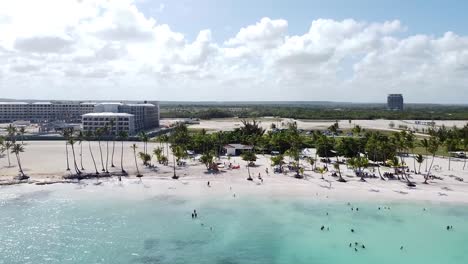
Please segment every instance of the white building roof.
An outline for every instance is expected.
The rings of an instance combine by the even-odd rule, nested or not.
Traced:
[[[99,103],[98,105],[124,105],[122,103],[118,102],[107,102],[103,103]]]
[[[155,107],[155,105],[146,103],[147,104],[141,103],[143,104],[127,104],[125,105],[132,106],[140,106],[151,107]]]
[[[0,105],[27,105],[30,103],[24,102],[0,102]]]
[[[83,117],[133,117],[134,115],[126,113],[122,113],[104,112],[99,112],[97,113],[88,113],[83,115]]]
[[[50,105],[53,103],[49,102],[35,102],[32,104],[37,105]]]

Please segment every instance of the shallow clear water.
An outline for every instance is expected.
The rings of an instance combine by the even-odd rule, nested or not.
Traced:
[[[186,199],[174,196],[157,196],[141,201],[125,199],[74,199],[72,195],[64,195],[56,192],[38,191],[12,198],[4,197],[0,199],[0,263],[210,263],[283,263],[287,264],[316,263],[413,263],[468,263],[468,210],[467,206],[423,205],[356,203],[351,206],[359,207],[358,213],[345,203],[316,201],[288,198],[214,198]],[[193,221],[190,214],[193,209],[197,209],[200,217]],[[390,206],[390,210],[378,210],[379,206]],[[453,230],[447,232],[446,225],[453,225]],[[355,252],[354,241],[359,244]],[[326,230],[319,230],[323,224]],[[356,232],[349,232],[352,227]]]

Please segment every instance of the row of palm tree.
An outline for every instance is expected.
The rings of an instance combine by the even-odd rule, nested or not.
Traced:
[[[104,135],[114,135],[108,132],[112,131],[113,123],[110,124],[111,129],[109,130],[107,126],[97,129],[95,132],[91,131],[76,131],[72,128],[65,128],[62,132],[62,134],[65,139],[66,171],[70,171],[69,153],[68,147],[70,146],[73,160],[73,167],[76,175],[80,176],[85,169],[83,165],[83,142],[88,140],[88,145],[89,153],[93,162],[95,172],[95,176],[100,174],[91,145],[91,141],[97,141],[99,149],[101,172],[108,174],[109,172],[108,166],[109,162],[109,138],[112,142],[111,167],[115,167],[114,163],[115,145],[115,140],[117,139],[121,141],[121,158],[120,156],[121,174],[127,174],[123,166],[123,152],[124,142],[128,137],[128,133],[124,131],[120,131],[117,136],[105,137],[106,143],[106,150],[105,154],[106,158],[104,160],[104,156],[101,142]],[[80,147],[80,166],[78,166],[76,155],[75,146],[77,142]]]
[[[6,152],[8,160],[8,166],[11,167],[10,153],[15,155],[20,175],[16,178],[19,180],[24,180],[30,178],[25,175],[23,168],[20,154],[25,151],[24,136],[25,131],[24,127],[18,128],[10,124],[6,129],[7,135],[6,137],[0,137],[0,152],[2,153]],[[21,136],[21,144],[17,140],[17,136]]]

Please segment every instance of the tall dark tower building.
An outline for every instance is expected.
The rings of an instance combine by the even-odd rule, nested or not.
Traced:
[[[389,110],[395,110],[402,111],[404,107],[404,102],[402,94],[389,94],[387,98],[387,106]]]

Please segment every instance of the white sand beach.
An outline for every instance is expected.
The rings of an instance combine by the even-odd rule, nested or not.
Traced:
[[[337,178],[330,176],[331,172],[324,173],[325,180],[321,180],[321,175],[312,171],[310,166],[303,162],[305,169],[305,179],[297,179],[293,177],[295,173],[283,174],[274,174],[270,165],[269,156],[258,155],[258,159],[255,167],[250,168],[254,181],[247,181],[248,172],[245,162],[238,157],[234,157],[229,160],[223,157],[220,162],[240,165],[240,169],[223,169],[217,174],[208,173],[205,166],[197,161],[188,159],[185,166],[177,167],[178,180],[171,179],[173,172],[172,162],[167,166],[157,164],[155,168],[145,168],[138,159],[138,166],[144,176],[141,184],[148,187],[142,190],[141,185],[132,184],[138,182],[133,154],[130,146],[134,142],[124,142],[124,168],[129,172],[130,176],[123,179],[123,186],[130,190],[134,189],[131,195],[137,198],[149,193],[186,195],[191,196],[197,196],[207,194],[236,195],[289,196],[305,197],[346,201],[358,200],[367,201],[417,201],[461,203],[468,203],[468,170],[463,170],[463,159],[452,159],[451,170],[448,170],[448,159],[436,157],[432,174],[442,179],[429,180],[429,184],[421,184],[424,180],[422,175],[411,173],[411,179],[418,185],[414,188],[408,188],[404,181],[392,180],[383,181],[378,178],[367,179],[362,183],[346,165],[341,165],[341,170],[346,183],[336,182]],[[47,186],[39,186],[33,183],[40,182],[60,181],[64,176],[70,173],[66,171],[65,144],[61,141],[32,141],[26,142],[25,151],[21,156],[25,173],[31,177],[28,184],[21,184],[21,189],[38,188],[50,188]],[[11,181],[18,173],[15,157],[11,156],[11,166],[10,168],[5,154],[0,157],[0,183]],[[94,172],[93,165],[88,148],[88,142],[83,142],[83,165],[87,172]],[[121,142],[116,142],[114,160],[115,168],[110,168],[111,155],[109,155],[109,170],[119,172],[120,166]],[[97,179],[102,182],[99,188],[106,188],[113,191],[118,183],[117,177]],[[97,142],[92,142],[92,149],[99,171],[101,167],[99,150]],[[78,166],[80,166],[79,150],[80,146],[76,143],[75,148]],[[104,161],[106,157],[105,153],[106,143],[101,143]],[[161,144],[157,143],[149,143],[149,151]],[[413,169],[413,161],[407,157],[408,168]],[[74,166],[70,147],[70,168]],[[97,180],[88,180],[84,183],[94,184]],[[263,179],[263,184],[257,177],[260,172]],[[138,142],[140,152],[144,144]],[[9,187],[0,186],[0,188],[16,188],[16,186]],[[391,169],[382,168],[382,173]],[[424,173],[425,163],[420,169]],[[462,182],[454,177],[463,178]],[[206,186],[209,180],[211,187]],[[111,151],[113,143],[109,143]],[[324,166],[320,162],[317,166]],[[269,174],[265,173],[268,167]]]

